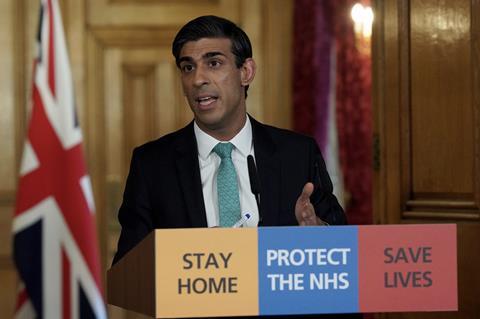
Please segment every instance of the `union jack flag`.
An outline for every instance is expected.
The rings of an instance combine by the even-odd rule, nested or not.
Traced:
[[[14,237],[14,261],[20,277],[15,314],[16,318],[106,318],[106,313],[101,288],[99,259],[95,221],[95,211],[90,181],[85,165],[82,147],[82,136],[75,110],[73,86],[59,8],[56,0],[41,0],[41,6],[38,37],[38,54],[34,64],[31,113],[20,171],[20,176],[13,227]]]

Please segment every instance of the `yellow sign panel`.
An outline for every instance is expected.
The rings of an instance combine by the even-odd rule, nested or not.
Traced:
[[[211,229],[166,230],[159,232],[155,242],[157,273],[156,283],[157,317],[180,317],[201,316],[206,317],[227,315],[236,316],[258,315],[258,255],[257,230],[248,228],[230,229],[215,228]]]

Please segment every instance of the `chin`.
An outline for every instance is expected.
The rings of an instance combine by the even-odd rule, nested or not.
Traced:
[[[210,116],[203,114],[203,115],[195,117],[198,125],[199,122],[201,125],[207,127],[207,128],[212,130],[216,129],[220,127],[222,122],[222,118],[214,115],[213,114]]]

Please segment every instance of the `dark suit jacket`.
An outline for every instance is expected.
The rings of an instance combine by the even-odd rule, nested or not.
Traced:
[[[192,122],[184,128],[136,148],[133,153],[129,175],[127,181],[122,204],[118,216],[122,229],[113,263],[117,261],[155,228],[180,228],[207,227],[206,213],[203,197],[196,141]],[[312,181],[316,187],[311,199],[318,217],[332,225],[346,224],[345,214],[332,193],[332,185],[316,142],[311,138],[285,130],[264,125],[251,118],[255,158],[260,184],[260,206],[261,226],[277,226],[298,225],[294,212],[295,203],[306,182]]]
[[[184,128],[134,149],[130,170],[125,189],[123,202],[118,215],[122,229],[113,263],[117,261],[155,228],[180,228],[207,227],[206,213],[203,197],[196,141],[192,122]],[[311,197],[317,216],[332,225],[346,224],[346,219],[343,211],[332,192],[332,185],[318,147],[314,139],[293,132],[264,125],[251,118],[256,164],[261,187],[260,196],[260,204],[261,226],[277,226],[298,225],[294,211],[296,201],[307,181],[315,182],[315,190]],[[361,315],[345,315],[305,316],[309,318],[361,318]]]

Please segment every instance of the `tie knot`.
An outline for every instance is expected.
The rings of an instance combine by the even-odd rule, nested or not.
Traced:
[[[213,151],[222,159],[231,157],[231,153],[233,148],[233,144],[229,142],[227,143],[219,143],[214,147]]]

